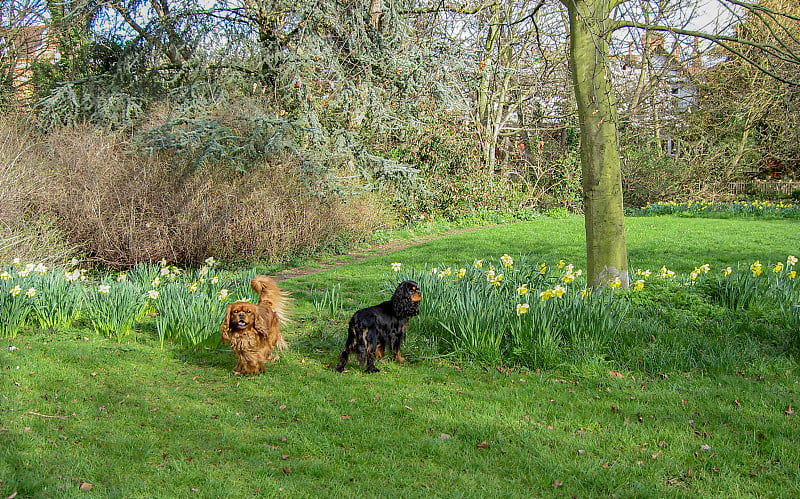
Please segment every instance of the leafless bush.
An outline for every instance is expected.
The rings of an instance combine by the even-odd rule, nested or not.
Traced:
[[[33,200],[46,194],[48,188],[42,167],[45,162],[42,145],[33,132],[31,126],[24,118],[17,116],[9,116],[0,119],[0,262],[7,262],[14,258],[19,258],[26,262],[60,263],[70,255],[71,249],[52,220],[45,217],[38,209]]]
[[[311,252],[365,236],[388,218],[370,197],[357,198],[348,203],[323,199],[309,194],[300,181],[294,165],[288,162],[253,166],[246,174],[215,165],[206,165],[196,170],[175,169],[167,156],[149,156],[123,153],[122,138],[87,129],[70,129],[51,134],[48,143],[51,175],[47,192],[37,200],[59,220],[69,241],[81,247],[85,253],[108,265],[127,266],[137,262],[166,260],[191,265],[211,256],[229,260],[248,261],[257,260],[280,261],[298,253]]]

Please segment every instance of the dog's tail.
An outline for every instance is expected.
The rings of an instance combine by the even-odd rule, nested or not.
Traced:
[[[264,275],[257,275],[251,281],[251,287],[259,296],[258,304],[269,306],[279,318],[280,322],[285,324],[289,322],[292,309],[292,299],[288,292],[279,289],[277,285],[273,279]]]

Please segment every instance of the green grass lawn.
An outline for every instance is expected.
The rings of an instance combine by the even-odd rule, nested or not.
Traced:
[[[800,419],[800,375],[793,351],[769,346],[771,336],[752,337],[753,361],[723,369],[583,371],[568,368],[541,371],[493,366],[426,355],[416,318],[411,320],[407,364],[379,363],[381,372],[367,376],[353,362],[343,375],[330,370],[344,341],[346,320],[356,308],[385,299],[392,261],[411,267],[455,266],[507,253],[553,263],[561,259],[585,266],[582,218],[547,219],[490,228],[438,239],[415,247],[281,282],[297,299],[296,322],[285,329],[292,348],[263,375],[243,379],[230,374],[235,361],[229,350],[161,348],[149,324],[120,344],[82,329],[63,331],[30,330],[2,342],[0,359],[0,493],[4,497],[156,497],[337,496],[437,497],[641,496],[800,497]],[[794,221],[723,220],[661,217],[627,219],[631,269],[667,267],[681,273],[708,262],[716,272],[721,266],[785,260],[787,254],[800,254],[800,234]],[[312,304],[334,285],[340,285],[344,309],[332,318],[317,313]],[[670,343],[680,357],[682,331],[675,331]],[[709,345],[726,345],[724,332]],[[637,327],[656,327],[640,316]]]

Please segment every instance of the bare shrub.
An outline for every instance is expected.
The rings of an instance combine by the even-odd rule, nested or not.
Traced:
[[[266,165],[246,173],[227,172],[223,175],[206,171],[195,175],[185,187],[186,207],[176,218],[187,255],[214,255],[224,259],[247,260],[261,259],[282,260],[299,253],[307,253],[335,247],[342,244],[363,238],[388,220],[387,215],[369,195],[352,198],[347,203],[332,199],[322,199],[309,193],[297,177],[295,167],[288,162]]]
[[[299,253],[308,253],[364,237],[387,220],[387,216],[368,195],[345,202],[310,195],[299,179],[296,166],[289,161],[255,166],[245,173],[214,165],[206,165],[194,171],[172,168],[169,156],[139,156],[122,152],[120,136],[113,136],[88,129],[72,129],[52,133],[47,146],[52,155],[50,189],[40,201],[59,219],[69,240],[106,265],[128,266],[137,262],[165,260],[188,265],[198,263],[209,256],[236,261],[280,261]]]
[[[47,193],[48,185],[41,166],[46,162],[43,156],[43,145],[34,133],[31,125],[21,116],[7,116],[0,119],[0,262],[7,262],[15,258],[28,262],[61,263],[71,255],[72,251],[53,221],[40,212],[33,200]]]

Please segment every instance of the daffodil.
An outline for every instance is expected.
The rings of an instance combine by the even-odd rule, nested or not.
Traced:
[[[516,307],[516,312],[518,316],[520,316],[526,314],[529,310],[529,304],[527,303],[523,303],[521,304],[517,304]]]
[[[619,276],[615,276],[613,280],[609,282],[609,286],[613,289],[617,289],[621,287],[622,286],[622,282]]]
[[[152,289],[153,290],[149,290],[147,293],[148,298],[152,300],[156,300],[159,296],[159,291]]]
[[[650,269],[643,270],[641,269],[637,269],[635,273],[636,276],[645,277],[643,278],[648,278],[650,277],[652,273]]]
[[[553,294],[557,297],[562,297],[566,292],[566,288],[560,285],[556,285],[553,289]]]
[[[217,263],[213,256],[208,258],[203,261],[210,267],[212,267]]]
[[[117,282],[121,282],[126,281],[128,277],[126,273],[122,272],[120,272],[117,276]]]
[[[4,269],[1,273],[0,271],[0,280],[9,280],[12,278],[10,274],[6,271]]]
[[[36,290],[34,287],[32,287],[27,290],[26,289],[25,295],[26,297],[31,298],[35,296],[37,291]]]
[[[788,278],[791,279],[795,279],[797,276],[797,271],[795,270],[791,270],[787,275]]]
[[[9,294],[13,295],[11,296],[16,296],[20,294],[21,292],[22,291],[20,286],[18,285],[17,285],[9,291]]]
[[[161,283],[161,281],[159,277],[155,277],[151,282],[151,286],[155,288],[159,286]]]
[[[220,301],[225,299],[227,298],[229,293],[228,289],[223,288],[219,290],[218,294],[218,298]]]
[[[772,271],[775,273],[780,273],[783,269],[784,267],[782,262],[778,262],[773,268]]]
[[[459,278],[464,278],[466,275],[466,268],[461,268],[456,271],[456,276]]]
[[[197,291],[198,289],[198,283],[196,282],[192,283],[188,286],[188,291],[191,293],[193,293]]]
[[[485,259],[480,259],[482,260],[476,260],[474,263],[474,268],[482,268],[484,260]]]
[[[44,265],[40,263],[34,267],[33,271],[39,275],[43,275],[48,272],[48,268]]]
[[[210,269],[209,266],[202,266],[199,270],[198,272],[199,276],[205,276],[209,273]]]
[[[218,276],[214,276],[208,281],[212,284],[217,284],[219,282],[219,278]]]
[[[798,262],[798,258],[793,255],[789,255],[787,258],[787,265],[792,266],[797,264]]]
[[[502,263],[504,267],[509,269],[513,268],[513,258],[509,255],[506,253],[500,258],[501,262]]]
[[[675,276],[675,272],[667,269],[666,266],[662,266],[657,275],[658,278],[662,278],[663,279],[668,278],[672,278]]]
[[[166,258],[163,258],[159,263],[161,267],[165,267],[167,266],[167,262]]]
[[[592,292],[589,288],[585,288],[581,290],[580,295],[581,298],[584,299],[591,295],[593,293]]]
[[[634,282],[633,286],[633,290],[635,291],[639,291],[643,290],[645,284],[645,280],[643,279],[639,279]]]
[[[99,285],[98,288],[98,292],[102,294],[107,294],[110,292],[111,286],[109,285]]]
[[[540,293],[540,299],[543,301],[549,300],[555,296],[552,289],[547,289],[541,292]]]
[[[751,273],[755,276],[759,276],[761,275],[763,271],[763,267],[759,260],[756,260],[750,267]]]
[[[729,266],[722,270],[723,274],[723,275],[728,276],[732,273],[732,268],[733,267]]]
[[[162,267],[160,270],[160,275],[162,276],[166,276],[170,274],[170,268],[168,267]]]
[[[539,269],[539,273],[540,275],[544,275],[547,271],[547,264],[543,262],[543,263],[540,264]]]
[[[566,263],[563,259],[561,261],[560,259],[558,263],[557,264],[557,268],[559,268],[560,269],[565,267]]]
[[[393,272],[398,272],[401,270],[402,264],[403,263],[398,262],[394,262],[390,264]]]
[[[518,295],[522,296],[527,295],[529,291],[528,286],[527,284],[520,284],[516,289]]]

